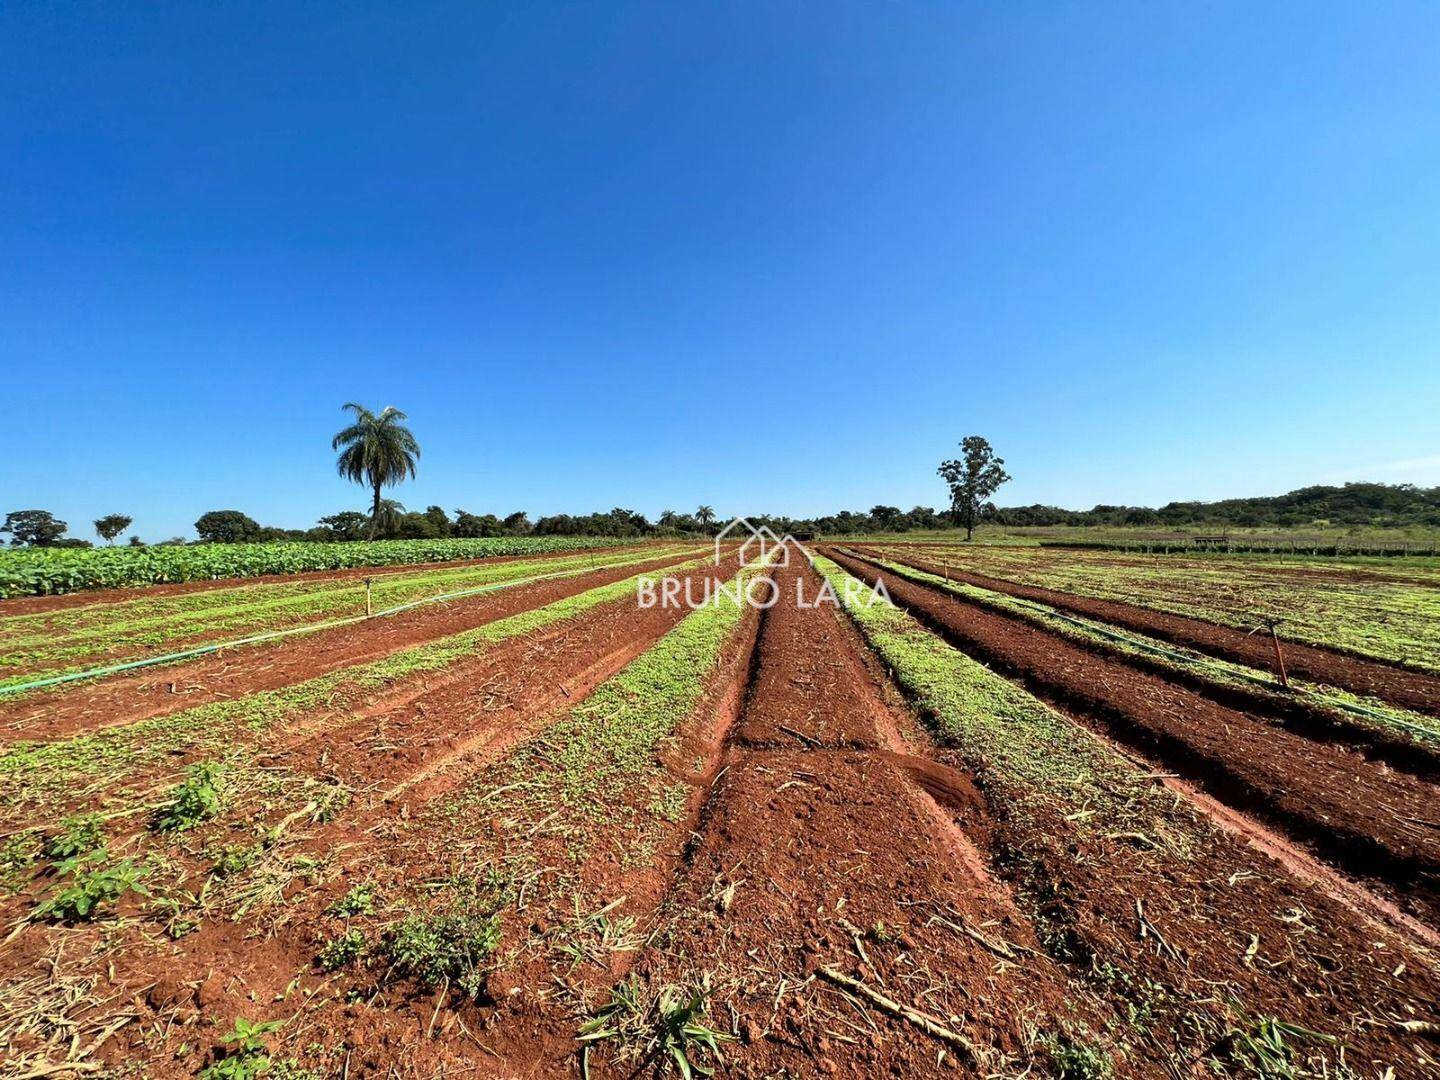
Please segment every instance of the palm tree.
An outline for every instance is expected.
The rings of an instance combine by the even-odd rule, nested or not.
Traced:
[[[383,499],[378,505],[376,520],[376,533],[392,536],[398,529],[402,518],[406,512],[405,507],[398,500],[390,499]]]
[[[695,518],[703,527],[707,528],[713,524],[715,520],[715,513],[712,507],[705,505],[701,505],[695,513]]]
[[[368,539],[373,540],[381,519],[381,488],[402,482],[407,476],[414,477],[420,449],[412,433],[403,423],[408,416],[394,407],[387,407],[378,414],[352,401],[342,407],[355,415],[355,422],[335,435],[332,441],[332,449],[342,449],[336,464],[340,475],[358,484],[365,484],[374,491]]]

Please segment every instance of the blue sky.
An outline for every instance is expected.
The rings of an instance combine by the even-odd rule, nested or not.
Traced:
[[[934,467],[966,433],[987,434],[1015,474],[1000,502],[1137,503],[1269,493],[1352,477],[1440,484],[1440,8],[1427,4],[1224,3],[286,4],[73,4],[33,2],[0,7],[0,357],[12,434],[0,464],[0,509],[49,507],[85,536],[91,517],[124,510],[148,539],[186,532],[204,509],[238,507],[267,523],[298,527],[365,498],[335,477],[329,443],[345,400],[404,407],[424,448],[419,481],[397,491],[406,505],[540,513],[611,508],[791,513],[945,501]]]

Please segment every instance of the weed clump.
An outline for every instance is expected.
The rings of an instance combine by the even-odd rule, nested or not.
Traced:
[[[720,1043],[734,1037],[713,1027],[707,1021],[710,987],[707,979],[687,988],[666,985],[651,999],[637,976],[632,976],[615,987],[610,1001],[579,1029],[579,1039],[586,1044],[611,1039],[619,1044],[621,1057],[638,1058],[641,1064],[661,1067],[672,1062],[685,1078],[695,1074],[710,1075],[721,1061]]]
[[[364,934],[358,930],[351,930],[338,937],[328,940],[316,956],[316,964],[323,971],[329,973],[348,966],[361,958],[366,950],[367,944]]]
[[[231,1031],[222,1037],[221,1041],[226,1047],[221,1058],[201,1071],[198,1080],[252,1080],[270,1071],[273,1063],[267,1051],[265,1037],[282,1027],[282,1021],[252,1022],[243,1017],[238,1017]]]
[[[389,962],[393,976],[413,979],[425,990],[445,985],[456,987],[469,997],[478,997],[484,986],[486,961],[499,945],[501,926],[499,914],[482,914],[465,905],[458,904],[444,912],[410,915],[389,932],[382,945],[382,953]]]
[[[259,843],[247,845],[230,844],[226,846],[218,856],[212,869],[212,873],[221,878],[230,877],[244,872],[256,864],[264,854],[265,846]]]
[[[341,898],[331,905],[326,913],[338,917],[348,917],[373,914],[376,903],[375,887],[371,884],[365,883],[353,887]]]
[[[1058,1080],[1110,1080],[1114,1076],[1112,1059],[1097,1046],[1062,1034],[1046,1037],[1042,1042],[1051,1060],[1052,1075]]]
[[[100,815],[92,813],[67,817],[61,820],[58,833],[47,838],[42,848],[42,853],[45,858],[53,860],[65,860],[101,849],[105,846]]]
[[[70,882],[35,908],[32,917],[37,920],[60,922],[77,922],[91,920],[102,907],[113,904],[128,893],[150,896],[142,880],[150,872],[129,859],[108,865],[109,853],[103,848],[64,861],[57,869],[60,874],[70,878]]]
[[[189,767],[186,778],[172,790],[171,801],[157,811],[152,819],[152,829],[161,832],[175,832],[187,830],[217,815],[223,806],[224,767],[216,762],[200,762]]]

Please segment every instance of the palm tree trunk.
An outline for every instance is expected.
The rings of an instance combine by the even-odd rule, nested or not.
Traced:
[[[374,484],[374,496],[373,500],[371,521],[367,541],[373,541],[376,537],[381,500],[381,484]]]

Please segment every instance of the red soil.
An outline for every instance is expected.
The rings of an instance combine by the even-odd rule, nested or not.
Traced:
[[[962,1031],[988,1063],[1024,1051],[1031,1025],[1052,1030],[1057,1017],[1102,1028],[1110,1009],[1041,953],[1033,928],[985,867],[966,830],[984,832],[983,799],[968,776],[908,753],[908,717],[889,709],[832,607],[800,610],[784,600],[765,614],[750,693],[703,814],[699,837],[661,912],[658,944],[643,955],[635,970],[648,985],[692,985],[707,973],[714,981],[713,1017],[739,1017],[740,1043],[725,1046],[729,1075],[949,1075],[976,1071],[965,1051],[869,1006],[858,1006],[816,972],[831,966]],[[792,597],[795,570],[779,575],[784,597]],[[627,1075],[632,1062],[618,1064],[613,1075]]]
[[[1061,610],[1100,620],[1236,662],[1272,671],[1274,661],[1272,645],[1266,637],[1188,617],[1161,612],[1135,604],[1089,598],[979,574],[950,567],[949,576],[957,581],[1050,605]],[[1290,675],[1387,701],[1406,709],[1440,716],[1440,677],[1376,659],[1363,658],[1336,650],[1286,640],[1284,647],[1285,662]],[[907,554],[901,562],[930,573],[945,574],[947,569],[919,556]]]

